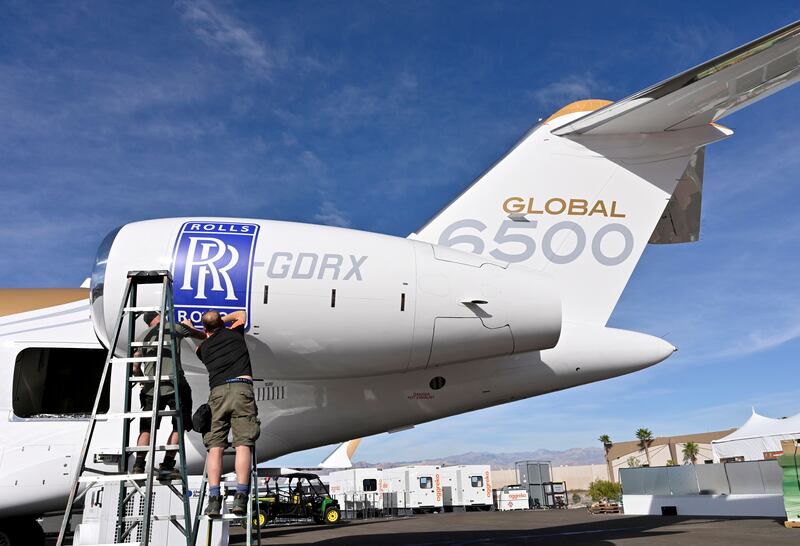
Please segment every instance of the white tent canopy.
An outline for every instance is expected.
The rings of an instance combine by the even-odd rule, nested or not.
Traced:
[[[782,451],[780,441],[800,437],[800,414],[789,417],[777,419],[764,416],[756,413],[753,408],[752,416],[739,428],[725,437],[712,441],[713,461],[718,463],[721,458],[744,457],[744,461],[759,460],[765,459],[765,453]]]

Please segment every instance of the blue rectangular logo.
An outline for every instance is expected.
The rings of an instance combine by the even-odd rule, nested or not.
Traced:
[[[238,310],[245,310],[249,314],[252,265],[259,228],[257,224],[229,222],[211,222],[193,221],[182,224],[175,245],[172,270],[175,317],[179,322],[189,317],[196,326],[200,326],[200,318],[206,310],[215,309],[225,314]],[[249,318],[245,328],[249,329]]]

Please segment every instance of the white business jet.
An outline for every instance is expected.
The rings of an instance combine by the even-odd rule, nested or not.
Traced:
[[[618,102],[588,100],[571,103],[534,127],[502,158],[425,225],[406,239],[342,228],[263,220],[203,217],[162,219],[127,224],[111,232],[100,245],[88,290],[0,291],[0,518],[0,531],[10,544],[33,544],[36,514],[63,509],[124,286],[128,270],[170,269],[173,276],[177,318],[197,320],[205,309],[248,311],[247,342],[253,363],[262,433],[256,449],[262,461],[300,450],[413,426],[420,423],[626,374],[661,362],[675,350],[669,342],[644,334],[605,326],[647,243],[686,243],[698,239],[705,146],[734,134],[716,121],[796,82],[800,76],[800,21]],[[101,423],[88,461],[113,465],[120,449],[120,424]],[[186,340],[182,359],[197,402],[207,395],[206,372]],[[123,370],[114,370],[101,406],[118,410],[122,404]],[[188,434],[190,471],[200,472],[205,454],[199,435]],[[156,294],[141,292],[141,304],[156,304]],[[160,430],[166,440],[167,419]]]

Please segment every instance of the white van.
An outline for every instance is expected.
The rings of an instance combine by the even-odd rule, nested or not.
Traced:
[[[422,465],[418,466],[408,466],[384,469],[384,479],[389,485],[389,491],[396,494],[396,507],[410,509],[417,511],[432,511],[439,512],[443,510],[443,499],[440,467],[431,465]]]
[[[443,499],[444,509],[448,511],[457,511],[469,509],[482,510],[491,510],[494,506],[491,483],[491,469],[489,465],[458,465],[441,468]]]

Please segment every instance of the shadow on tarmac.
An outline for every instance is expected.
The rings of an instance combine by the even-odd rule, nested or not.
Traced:
[[[280,540],[282,536],[295,544],[302,540],[302,534],[308,534],[309,543],[321,545],[390,545],[423,546],[447,544],[457,545],[484,544],[583,544],[606,545],[622,539],[643,538],[650,540],[658,538],[666,539],[675,544],[690,544],[693,540],[685,535],[691,531],[687,526],[704,525],[752,518],[709,517],[705,518],[645,516],[634,516],[622,518],[606,518],[588,522],[540,527],[532,526],[528,529],[499,530],[495,529],[461,531],[456,529],[447,529],[447,524],[444,520],[439,531],[380,532],[381,524],[396,523],[403,520],[392,519],[340,524],[334,527],[306,526],[291,526],[268,528],[262,535],[262,544],[270,545],[289,544]],[[244,534],[230,537],[230,544],[245,544]],[[362,532],[363,526],[377,526],[373,532]],[[410,529],[415,528],[415,517],[406,520]],[[337,536],[333,538],[323,538],[322,532],[329,537],[331,532],[335,532]],[[782,520],[775,518],[775,522],[783,527]],[[658,530],[662,527],[674,527],[668,530]],[[720,537],[720,544],[725,543],[725,538]]]

